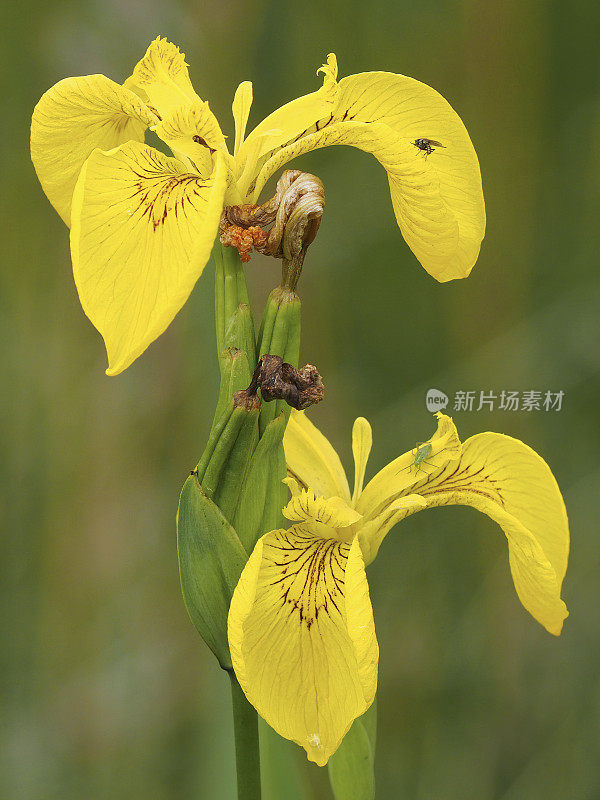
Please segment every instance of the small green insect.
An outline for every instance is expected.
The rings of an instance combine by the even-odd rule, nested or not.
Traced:
[[[432,449],[432,445],[429,441],[424,443],[417,443],[417,445],[413,463],[408,467],[414,467],[416,472],[423,468],[420,464],[426,464],[433,467],[436,466],[426,460],[431,455]]]

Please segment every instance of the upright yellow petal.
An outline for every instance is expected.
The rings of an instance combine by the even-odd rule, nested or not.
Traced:
[[[175,44],[168,42],[165,38],[157,37],[149,46],[144,56],[137,64],[131,77],[127,79],[125,85],[135,91],[156,110],[157,114],[162,118],[182,105],[200,100],[191,83],[184,55]]]
[[[363,417],[358,417],[355,421],[352,433],[352,447],[355,466],[355,480],[352,501],[355,504],[362,491],[367,463],[372,446],[372,430],[368,421]]]
[[[311,423],[304,413],[293,410],[284,435],[284,446],[288,475],[293,478],[305,489],[310,487],[315,494],[326,498],[334,496],[341,497],[350,503],[350,493],[347,478],[339,458],[333,447],[323,434]]]
[[[435,468],[439,469],[456,461],[461,452],[461,445],[455,425],[450,417],[439,412],[436,415],[438,424],[434,435],[426,442],[417,445],[411,450],[391,462],[372,478],[358,498],[356,505],[357,510],[367,518],[373,518],[381,513],[402,496],[419,491],[417,487],[421,485],[423,477]]]
[[[382,72],[369,72],[343,78],[338,84],[333,109],[309,126],[293,141],[275,152],[263,166],[255,184],[253,198],[257,197],[270,176],[285,163],[301,153],[331,144],[348,144],[372,153],[387,171],[396,218],[405,239],[425,269],[440,282],[468,276],[477,258],[485,229],[485,211],[478,160],[469,136],[460,118],[444,98],[432,88],[409,77]],[[432,153],[419,149],[418,140],[430,140]]]
[[[266,117],[248,136],[241,147],[236,157],[237,175],[243,187],[242,191],[246,191],[253,176],[257,174],[256,165],[260,163],[267,154],[286,145],[301,136],[319,120],[330,115],[333,111],[337,89],[337,62],[334,54],[329,54],[327,61],[316,73],[322,72],[324,76],[323,86],[319,90],[296,99],[284,105]]]
[[[146,128],[156,122],[157,118],[134,93],[101,74],[68,78],[57,83],[43,95],[34,110],[31,128],[31,154],[33,163],[44,192],[65,223],[70,226],[72,195],[81,169],[85,161],[95,148],[111,149],[129,140],[143,141]]]
[[[232,111],[235,124],[235,138],[234,155],[237,154],[244,140],[245,133],[248,120],[253,99],[253,90],[251,81],[244,81],[238,87],[235,94],[232,106]]]
[[[226,173],[221,157],[217,156],[212,176],[207,181],[186,171],[182,164],[145,145],[131,142],[108,152],[95,150],[80,173],[73,200],[71,248],[75,279],[84,311],[103,336],[109,359],[108,375],[115,375],[124,370],[166,329],[186,300],[209,258],[221,215]]]
[[[288,531],[273,531],[259,540],[243,572],[233,597],[229,614],[228,634],[233,665],[239,682],[247,697],[264,719],[281,735],[296,742],[306,750],[309,759],[322,766],[336,750],[353,721],[371,705],[376,691],[378,650],[368,589],[360,547],[356,538],[351,544],[315,537],[309,526],[295,525]]]

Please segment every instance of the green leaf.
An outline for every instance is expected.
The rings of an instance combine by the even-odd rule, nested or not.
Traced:
[[[227,618],[232,595],[247,559],[246,553],[236,533],[218,508],[203,492],[195,476],[190,476],[185,483],[181,492],[177,517],[177,537],[180,577],[184,601],[190,617],[199,633],[215,655],[224,669],[232,669],[227,634]]]
[[[373,800],[375,796],[375,787],[374,764],[376,737],[376,700],[365,714],[355,720],[338,749],[330,759],[328,763],[329,777],[335,800]]]

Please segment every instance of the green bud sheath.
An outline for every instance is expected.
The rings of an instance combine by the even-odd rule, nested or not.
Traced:
[[[190,476],[185,483],[180,496],[177,518],[177,536],[180,576],[183,596],[191,620],[224,669],[232,669],[227,634],[227,617],[232,595],[248,557],[238,537],[217,506],[204,493],[195,476]]]
[[[213,420],[213,429],[224,413],[231,406],[234,393],[246,388],[251,380],[252,374],[246,353],[234,347],[224,349],[221,358],[221,381],[218,401]]]
[[[280,286],[271,291],[265,309],[258,339],[258,351],[259,357],[266,354],[278,355],[297,368],[298,364],[300,341],[300,316],[301,304],[300,299],[296,293],[284,287]]]
[[[259,440],[259,416],[260,410],[258,406],[249,410],[242,408],[234,410],[234,415],[240,410],[243,414],[243,421],[235,441],[221,470],[216,488],[214,492],[214,500],[217,504],[226,518],[232,522],[239,503],[242,489],[246,480],[249,475],[252,458]],[[241,515],[245,514],[245,508],[241,507]],[[205,479],[208,478],[209,469]]]
[[[251,458],[245,478],[242,485],[238,505],[233,518],[233,524],[242,543],[248,553],[252,552],[258,538],[263,534],[280,526],[281,511],[284,505],[287,489],[280,479],[282,444],[286,423],[284,415],[280,413],[265,429]],[[274,475],[276,485],[272,485]]]
[[[222,414],[213,424],[207,444],[200,460],[196,468],[197,475],[200,482],[203,480],[205,473],[214,451],[229,423],[233,412],[233,404],[228,402]]]
[[[205,493],[217,502],[217,496],[223,499],[223,482],[232,468],[240,468],[240,464],[245,462],[250,456],[258,438],[258,407],[250,410],[244,407],[234,407],[214,447],[202,476],[198,473],[199,479]],[[238,485],[237,490],[242,476],[237,476]],[[251,432],[256,428],[256,436]]]
[[[298,367],[301,327],[301,301],[296,293],[280,285],[270,293],[265,310],[258,341],[258,351],[259,357],[265,354],[278,355],[294,367]],[[263,405],[261,412],[260,423],[261,435],[269,423],[283,411],[287,422],[291,408],[282,400]]]
[[[223,668],[232,669],[227,640],[227,616],[232,595],[249,553],[245,549],[231,523],[239,502],[251,459],[258,441],[259,402],[256,397],[251,407],[236,406],[231,402],[214,426],[197,471],[188,478],[181,492],[177,521],[178,550],[181,585],[187,609],[196,628],[218,659]]]

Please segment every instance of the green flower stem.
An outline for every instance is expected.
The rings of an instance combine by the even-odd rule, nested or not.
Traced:
[[[228,408],[214,424],[204,451],[196,468],[198,479],[201,483],[210,462],[212,456],[221,438],[224,434],[233,414],[233,408]]]
[[[201,478],[198,471],[199,478],[204,491],[212,499],[220,485],[221,479],[234,449],[240,432],[247,419],[248,413],[244,408],[234,408],[231,412],[227,423],[210,456],[208,464]]]
[[[258,719],[257,713],[247,700],[233,672],[230,672],[234,727],[236,759],[238,800],[261,800],[260,758]]]

